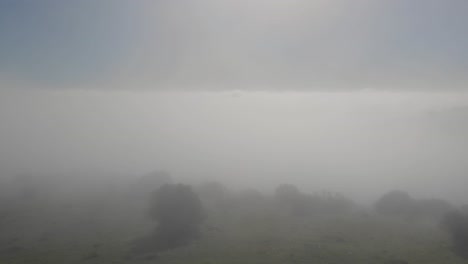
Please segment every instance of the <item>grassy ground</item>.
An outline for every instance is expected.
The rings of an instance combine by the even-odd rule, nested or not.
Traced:
[[[131,241],[137,237],[135,230],[111,229],[99,234],[78,235],[71,232],[66,233],[72,238],[38,242],[17,242],[6,245],[0,255],[0,263],[11,264],[30,263],[34,264],[111,263],[224,264],[248,264],[301,263],[332,264],[337,263],[401,264],[405,263],[438,264],[459,264],[468,262],[451,253],[449,237],[441,230],[435,226],[418,224],[396,219],[388,219],[373,215],[355,214],[339,216],[296,218],[266,213],[250,213],[252,214],[228,215],[210,220],[202,238],[187,247],[176,249],[156,255],[133,257],[127,256]]]

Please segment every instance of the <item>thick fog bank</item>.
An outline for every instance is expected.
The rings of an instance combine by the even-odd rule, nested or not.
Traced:
[[[0,114],[1,136],[0,164],[3,177],[19,174],[41,174],[68,175],[72,178],[85,174],[105,174],[109,177],[133,177],[155,170],[166,170],[186,182],[209,180],[217,180],[236,188],[252,187],[268,191],[283,183],[293,183],[308,191],[334,190],[362,200],[376,198],[387,190],[402,189],[423,197],[442,197],[461,202],[466,201],[467,142],[468,98],[465,93],[421,92],[389,92],[368,90],[348,92],[178,92],[67,90],[11,90],[3,89],[0,98]]]

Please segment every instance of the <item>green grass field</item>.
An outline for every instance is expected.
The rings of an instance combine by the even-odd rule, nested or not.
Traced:
[[[400,219],[390,219],[371,214],[357,213],[337,216],[307,217],[292,217],[272,212],[251,212],[243,214],[228,214],[208,219],[202,237],[188,246],[152,255],[129,257],[127,253],[133,240],[150,230],[150,225],[131,228],[118,228],[121,223],[100,228],[106,232],[81,232],[77,230],[69,230],[63,234],[57,233],[54,239],[44,239],[40,241],[27,241],[15,242],[5,246],[0,255],[0,264],[35,264],[110,263],[225,264],[259,264],[308,263],[325,264],[366,263],[401,264],[405,263],[436,264],[455,264],[468,263],[452,253],[449,236],[436,226],[405,221]]]

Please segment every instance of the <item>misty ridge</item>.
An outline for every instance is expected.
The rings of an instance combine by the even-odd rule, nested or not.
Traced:
[[[468,249],[468,207],[439,198],[429,197],[414,197],[402,190],[389,191],[367,204],[360,204],[345,196],[332,190],[307,192],[292,183],[284,183],[269,191],[261,191],[255,188],[235,189],[215,181],[179,183],[176,177],[165,171],[156,171],[137,177],[128,177],[93,174],[72,177],[23,174],[2,178],[1,184],[0,223],[0,259],[12,263],[28,263],[36,258],[45,259],[50,263],[184,263],[188,261],[196,263],[227,261],[232,258],[248,262],[253,261],[287,263],[314,261],[321,263],[371,262],[384,263],[439,263],[447,261],[462,263]]]

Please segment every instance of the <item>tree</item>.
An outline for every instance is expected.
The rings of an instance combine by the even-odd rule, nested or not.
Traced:
[[[354,202],[346,197],[339,193],[335,193],[327,191],[323,191],[314,195],[310,197],[310,203],[312,207],[312,211],[317,213],[328,214],[338,214],[350,212],[354,206]]]
[[[417,201],[417,211],[420,217],[437,220],[438,221],[440,221],[444,215],[453,210],[453,209],[452,205],[448,202],[444,200],[440,199],[424,199]]]
[[[311,206],[309,197],[301,192],[295,185],[289,184],[281,184],[276,188],[275,192],[275,196],[280,207],[281,208],[290,214],[297,216],[307,216],[310,212]]]
[[[201,201],[190,186],[182,184],[165,184],[153,193],[150,202],[149,217],[157,222],[157,226],[154,232],[151,236],[140,241],[136,245],[136,251],[140,253],[145,253],[148,251],[161,251],[185,245],[194,239],[198,237],[200,226],[204,219],[204,214]]]
[[[443,227],[448,231],[451,236],[452,240],[453,250],[456,254],[468,260],[468,213],[460,210],[455,210],[446,214],[442,222]]]
[[[222,184],[218,182],[214,181],[208,181],[210,182],[205,182],[200,185],[197,190],[201,197],[202,197],[208,200],[221,200],[225,199],[228,195],[229,190]]]
[[[275,191],[275,195],[277,198],[278,199],[284,201],[297,199],[298,196],[301,196],[301,193],[298,188],[294,185],[290,184],[282,184],[278,186]]]
[[[403,191],[395,190],[396,191],[391,191],[385,194],[376,202],[375,207],[378,212],[389,215],[405,216],[409,216],[410,214],[414,213],[415,202],[411,196],[407,193]]]

